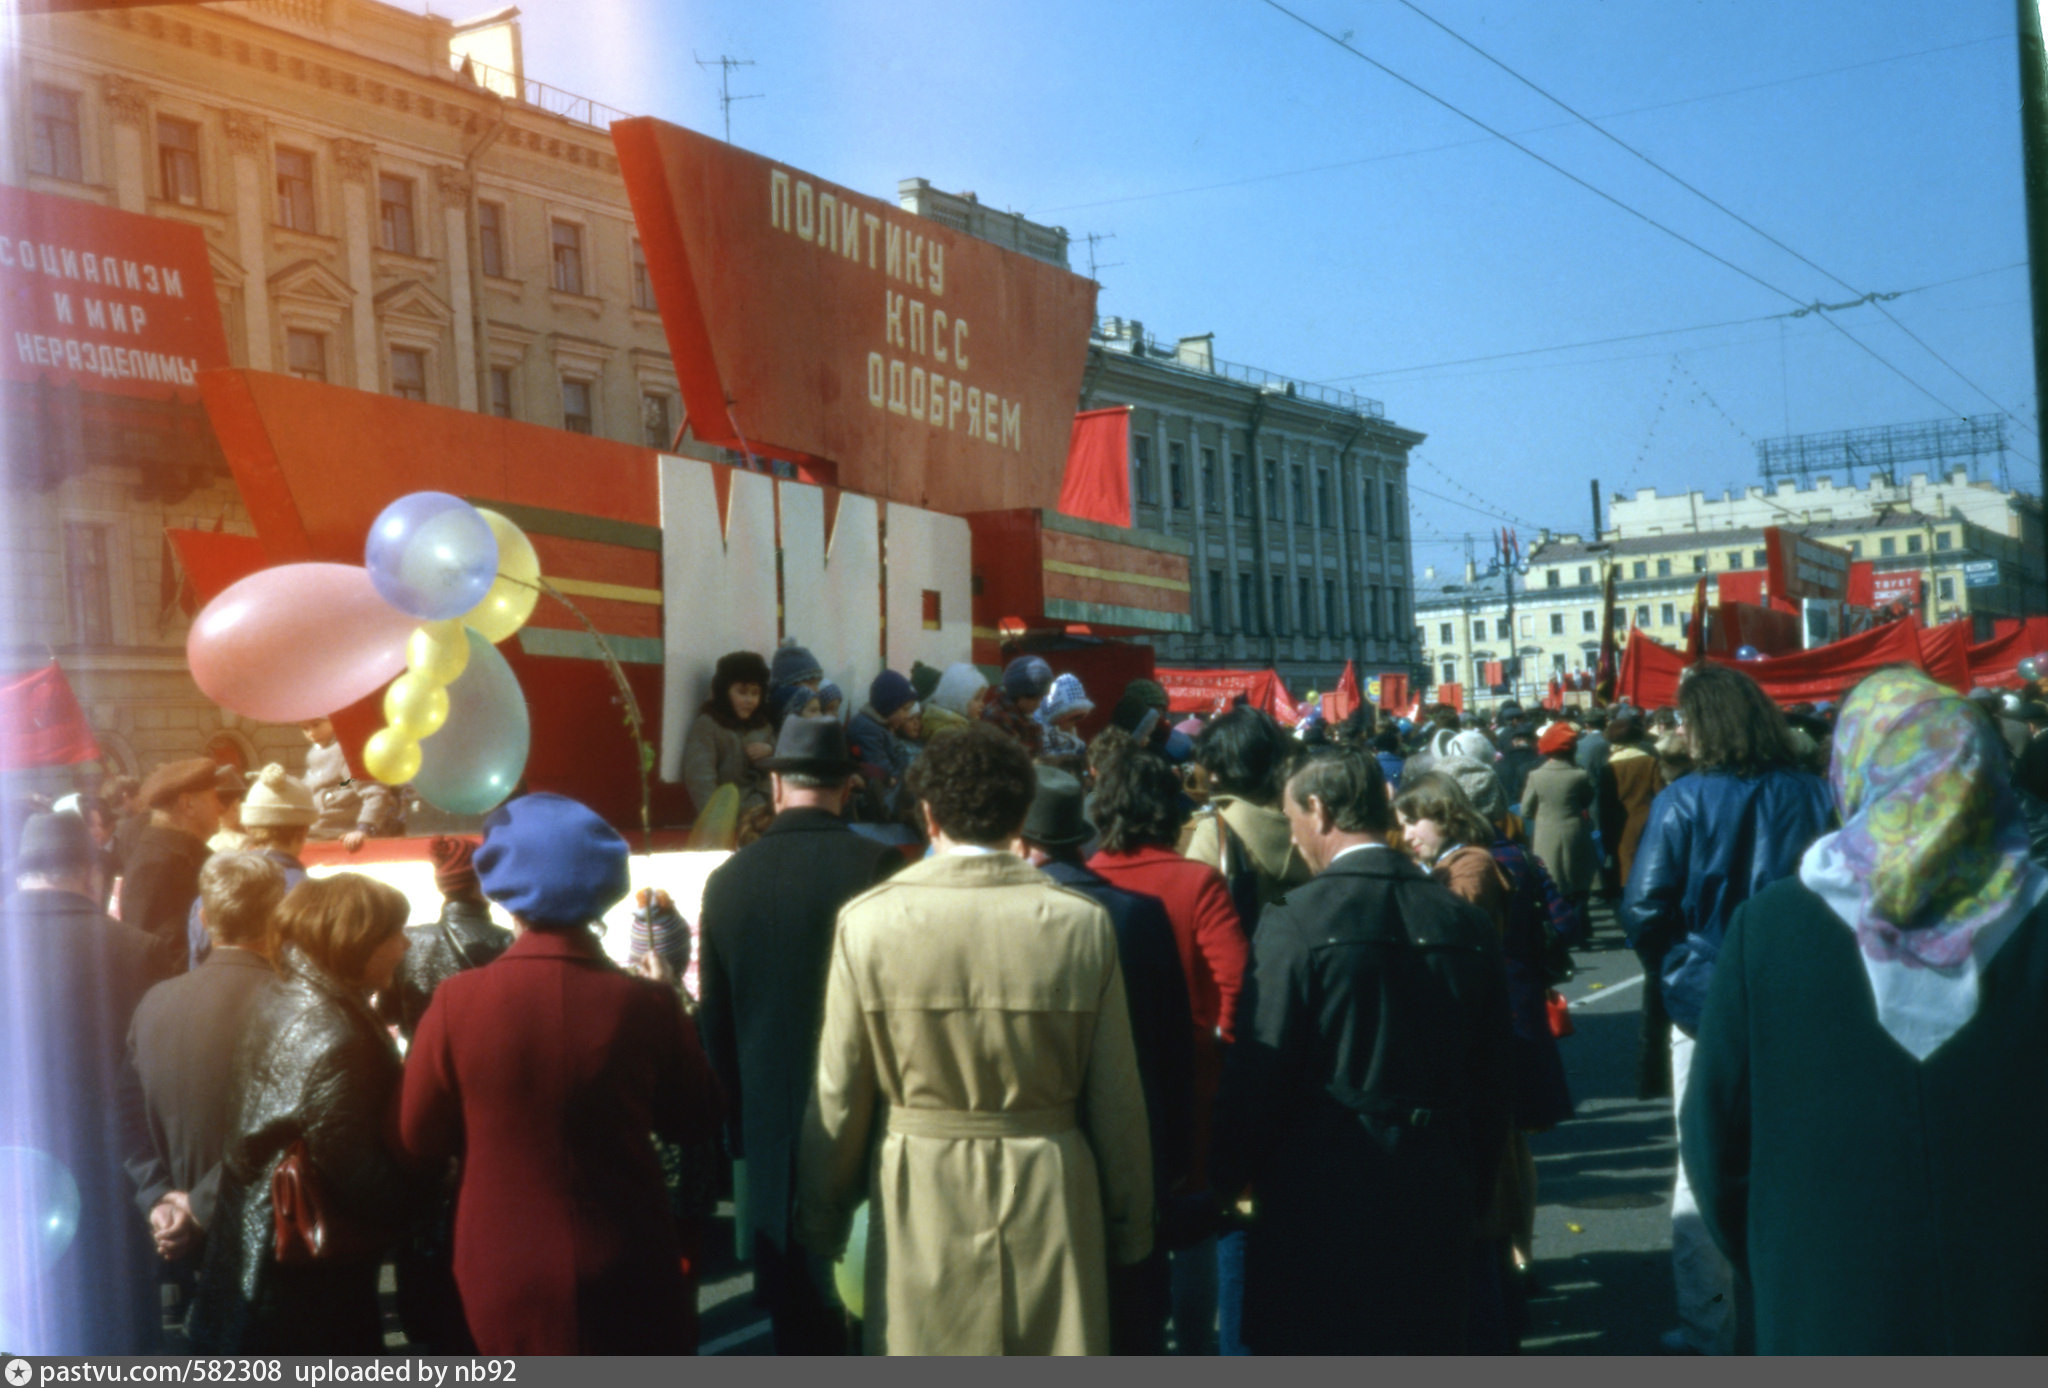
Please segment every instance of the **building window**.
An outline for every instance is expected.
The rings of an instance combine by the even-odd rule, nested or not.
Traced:
[[[593,433],[592,392],[590,382],[564,377],[561,383],[563,426],[566,430],[587,435]]]
[[[1582,611],[1582,631],[1589,633],[1597,631],[1598,615],[1596,611],[1589,609]]]
[[[1185,446],[1178,440],[1169,440],[1167,444],[1169,494],[1172,507],[1176,509],[1186,509],[1188,504],[1186,485]]]
[[[1646,561],[1635,561],[1632,565],[1632,577],[1637,580],[1646,579],[1648,575],[1648,566]]]
[[[1317,522],[1321,528],[1329,529],[1334,527],[1334,518],[1332,502],[1331,475],[1327,469],[1318,469],[1316,481]]]
[[[1955,596],[1954,578],[1947,576],[1941,576],[1937,582],[1937,588],[1939,599],[1943,601],[1953,601]]]
[[[1565,615],[1561,612],[1554,612],[1549,615],[1549,629],[1551,635],[1560,636],[1565,633]]]
[[[1483,642],[1487,639],[1487,625],[1484,619],[1475,619],[1472,628],[1474,642]]]
[[[1158,501],[1158,482],[1151,452],[1151,437],[1143,435],[1136,435],[1131,439],[1132,463],[1138,501],[1144,504],[1156,505]]]
[[[298,329],[288,329],[286,334],[288,368],[291,374],[302,379],[324,382],[328,380],[325,346],[326,340],[324,334]]]
[[[1496,640],[1507,641],[1512,640],[1510,623],[1506,616],[1495,618],[1496,630]]]
[[[551,224],[552,270],[552,287],[558,291],[580,295],[585,293],[583,254],[583,229],[579,224],[555,219]]]
[[[1658,577],[1669,577],[1672,573],[1672,561],[1668,558],[1661,558],[1656,561]]]
[[[1446,659],[1442,663],[1442,684],[1456,684],[1456,672],[1455,661]]]
[[[1289,634],[1288,617],[1286,606],[1286,593],[1284,576],[1275,574],[1270,580],[1271,616],[1273,634],[1277,636],[1285,636]]]
[[[199,168],[199,128],[195,123],[168,117],[159,117],[156,125],[161,196],[167,201],[173,201],[186,206],[198,206],[200,199]]]
[[[1366,478],[1363,487],[1364,521],[1366,534],[1377,535],[1379,531],[1379,486],[1373,479]]]
[[[1593,581],[1593,570],[1591,566],[1579,566],[1577,582],[1582,586],[1590,586]]]
[[[1894,537],[1887,536],[1880,539],[1880,556],[1889,557],[1896,555],[1896,541]]]
[[[1647,627],[1650,622],[1650,609],[1647,604],[1637,605],[1635,616],[1635,626],[1640,627]]]
[[[403,399],[423,401],[427,399],[425,352],[416,349],[393,348],[390,353],[391,390],[394,395]]]
[[[1221,514],[1222,506],[1216,450],[1205,447],[1200,450],[1202,498],[1205,510],[1211,514]]]
[[[1935,548],[1940,551],[1946,551],[1953,548],[1955,540],[1955,533],[1945,530],[1935,532]]]
[[[1232,514],[1237,518],[1242,519],[1249,517],[1252,504],[1252,488],[1248,460],[1245,454],[1233,452],[1231,456],[1230,473]]]
[[[1304,464],[1296,463],[1291,466],[1290,484],[1291,498],[1293,507],[1292,518],[1298,523],[1309,523],[1306,471]]]
[[[1552,654],[1552,668],[1554,673],[1563,674],[1567,668],[1567,655],[1561,652]]]
[[[1297,579],[1296,608],[1303,636],[1312,636],[1316,634],[1315,608],[1312,599],[1312,590],[1310,577],[1302,576]]]
[[[313,176],[313,159],[311,153],[279,146],[275,152],[276,221],[279,226],[306,232],[314,231]]]
[[[1449,645],[1454,642],[1454,624],[1449,622],[1442,622],[1440,626],[1440,644]]]
[[[32,173],[82,183],[82,149],[78,93],[54,86],[36,84],[33,89],[32,106],[30,168]]]
[[[1247,633],[1263,633],[1264,629],[1257,607],[1254,575],[1249,572],[1239,572],[1238,577],[1238,613],[1240,628]]]
[[[1676,624],[1675,606],[1671,603],[1662,603],[1660,607],[1660,620],[1663,625],[1668,626]]]
[[[477,216],[480,271],[486,276],[503,277],[505,273],[504,205],[491,201],[479,201]]]
[[[414,209],[415,186],[413,180],[393,175],[380,175],[378,182],[380,245],[384,250],[407,255],[417,255]]]
[[[1281,488],[1277,462],[1272,458],[1263,459],[1266,516],[1268,520],[1281,519],[1283,515]]]
[[[1559,570],[1553,568],[1546,571],[1546,586],[1553,589],[1561,587],[1561,574]]]
[[[652,288],[643,246],[636,236],[631,243],[632,293],[632,304],[634,308],[649,311],[658,311],[658,305]]]
[[[1752,552],[1752,566],[1759,568],[1767,567],[1768,561],[1768,554],[1765,549],[1759,548]]]
[[[1705,554],[1693,556],[1692,563],[1692,572],[1697,573],[1707,573],[1708,560]]]
[[[500,418],[509,419],[514,418],[513,407],[512,370],[506,367],[492,367],[489,372],[490,394],[490,407],[492,414]]]
[[[1848,551],[1852,558],[1861,558],[1863,551],[1862,542],[1859,540],[1852,540],[1848,542]]]
[[[1391,481],[1385,484],[1386,498],[1386,522],[1388,538],[1400,539],[1404,532],[1403,518],[1405,514],[1405,508],[1399,488]]]
[[[1923,551],[1923,537],[1917,533],[1906,535],[1906,548],[1908,553],[1919,553]]]
[[[1732,570],[1739,570],[1743,568],[1743,556],[1740,550],[1732,550],[1727,552],[1727,567]]]
[[[644,442],[649,447],[666,451],[672,444],[674,431],[671,419],[671,400],[666,393],[643,393],[641,403]]]
[[[110,553],[111,527],[107,524],[66,521],[63,526],[67,608],[72,641],[81,645],[103,646],[113,644],[113,588]]]
[[[1208,622],[1211,630],[1219,634],[1227,633],[1230,629],[1226,604],[1226,585],[1224,572],[1220,569],[1210,569],[1207,576]]]

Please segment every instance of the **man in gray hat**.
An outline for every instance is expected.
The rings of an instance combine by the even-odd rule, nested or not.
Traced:
[[[4,1348],[42,1356],[160,1353],[153,1264],[146,1225],[133,1208],[125,1163],[149,1151],[137,1080],[126,1062],[125,1039],[131,1015],[156,976],[151,940],[103,915],[93,897],[94,847],[78,815],[35,815],[22,827],[14,891],[0,911],[0,978],[10,982],[0,1008],[0,1148],[10,1148],[11,1179],[0,1180],[0,1227],[40,1230],[44,1249],[58,1256],[37,1279],[6,1278],[8,1319],[25,1339]],[[45,1166],[47,1180],[15,1163],[25,1151]],[[57,1168],[75,1185],[75,1204],[66,1201]]]
[[[159,970],[166,975],[184,972],[188,957],[186,926],[191,908],[198,895],[198,874],[209,853],[206,841],[218,830],[222,813],[215,762],[201,756],[162,765],[146,779],[139,795],[151,816],[126,864],[119,901],[121,921],[155,940]]]
[[[773,756],[761,764],[771,775],[775,818],[757,841],[741,849],[708,878],[701,911],[700,1024],[706,1052],[726,1098],[732,1155],[747,1162],[744,1220],[752,1225],[757,1299],[769,1308],[777,1354],[842,1354],[846,1351],[844,1318],[823,1291],[829,1273],[795,1242],[792,1229],[793,1177],[802,1117],[815,1079],[817,1044],[834,923],[840,907],[904,863],[897,850],[853,833],[841,815],[856,766],[844,727],[834,718],[792,718],[784,722]]]

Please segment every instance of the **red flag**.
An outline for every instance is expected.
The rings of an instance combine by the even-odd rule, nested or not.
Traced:
[[[1335,688],[1323,696],[1320,705],[1326,721],[1334,723],[1343,721],[1362,706],[1363,698],[1354,663],[1348,659]]]
[[[1381,707],[1389,711],[1398,710],[1410,700],[1408,677],[1405,673],[1386,673],[1381,675]]]
[[[0,685],[0,771],[16,771],[97,761],[102,754],[88,722],[59,665],[53,660],[47,667]]]
[[[1129,439],[1130,406],[1118,406],[1075,414],[1072,426],[1069,453],[1057,510],[1072,517],[1129,529],[1131,522]]]

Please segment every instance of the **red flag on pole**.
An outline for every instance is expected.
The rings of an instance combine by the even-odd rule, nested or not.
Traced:
[[[0,684],[0,771],[16,771],[97,761],[102,754],[88,722],[58,663],[54,662],[30,674]]]
[[[1362,706],[1363,699],[1354,662],[1348,659],[1334,689],[1324,695],[1320,705],[1326,722],[1334,723],[1341,722]]]
[[[1075,414],[1072,425],[1069,454],[1057,510],[1066,515],[1123,528],[1131,526],[1129,439],[1130,406],[1117,406]]]

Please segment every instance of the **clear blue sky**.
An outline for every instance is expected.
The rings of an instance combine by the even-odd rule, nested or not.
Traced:
[[[691,61],[724,53],[756,61],[735,74],[734,142],[881,197],[913,175],[1083,234],[1102,233],[1099,312],[1138,319],[1163,338],[1214,331],[1218,356],[1309,379],[1339,379],[1385,402],[1388,418],[1429,434],[1411,474],[1421,563],[1453,562],[1457,537],[1501,522],[1422,493],[1483,503],[1533,530],[1587,528],[1589,478],[1613,490],[1739,487],[1755,480],[1754,439],[2012,409],[2014,481],[2039,489],[2017,111],[2017,61],[2011,0],[1716,0],[1416,0],[1424,11],[1863,293],[1909,291],[1885,307],[1975,387],[1867,305],[1833,316],[1914,385],[1815,317],[1769,319],[1801,303],[1856,297],[1631,157],[1396,0],[1286,0],[1299,16],[1786,294],[1789,299],[1692,250],[1443,108],[1260,0],[806,3],[527,0],[523,6],[528,74],[618,107],[718,133],[717,76]],[[1466,359],[1727,322],[1734,325],[1476,363]]]

